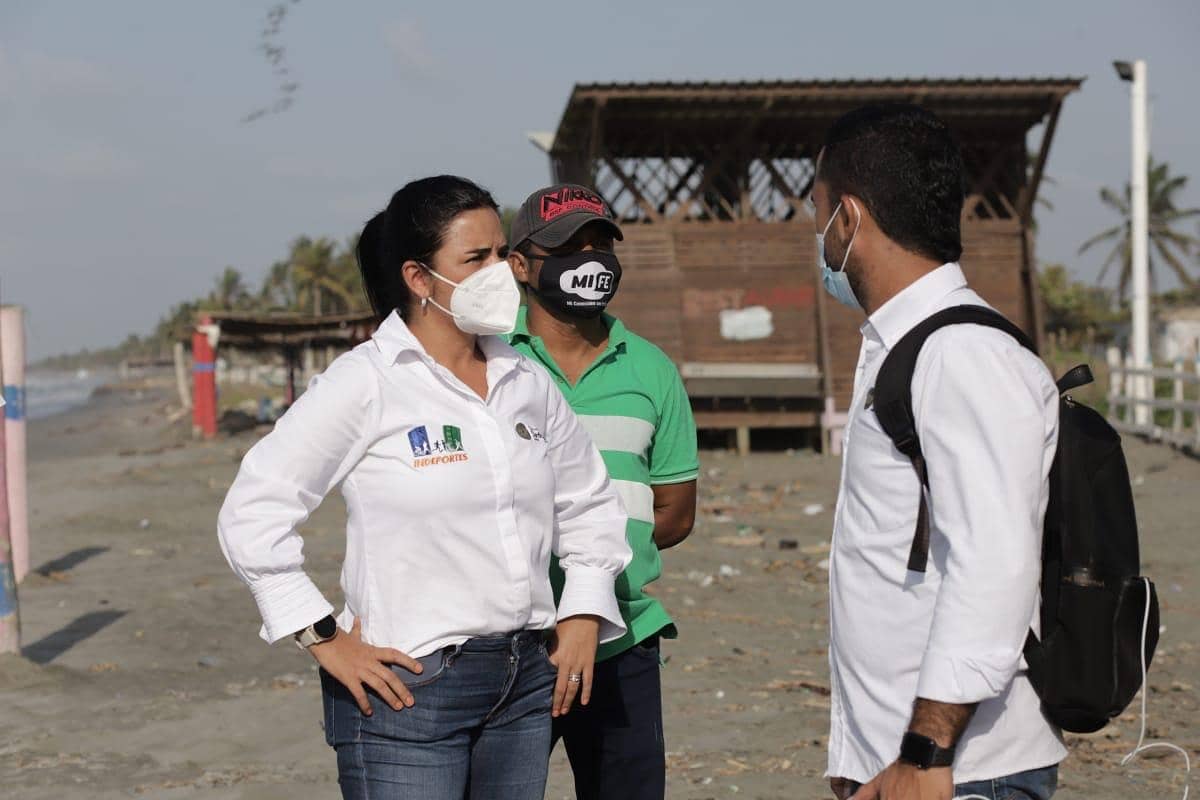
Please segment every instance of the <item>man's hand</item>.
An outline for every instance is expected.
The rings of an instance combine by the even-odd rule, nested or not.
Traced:
[[[370,688],[394,709],[398,711],[415,703],[412,694],[387,665],[396,664],[418,675],[423,669],[418,661],[393,648],[374,647],[362,641],[360,621],[355,619],[351,632],[347,633],[339,629],[333,639],[309,647],[308,651],[323,668],[350,691],[364,715],[369,716],[373,713],[365,689]]]
[[[952,772],[950,768],[933,768],[926,770],[921,770],[914,766],[897,761],[852,795],[851,800],[953,800],[954,790]]]
[[[830,786],[836,800],[849,800],[854,791],[855,783],[849,779],[838,777],[830,777]]]

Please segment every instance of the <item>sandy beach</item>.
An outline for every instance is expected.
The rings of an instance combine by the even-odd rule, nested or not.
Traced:
[[[29,435],[33,573],[20,585],[24,656],[0,658],[0,796],[15,798],[222,798],[252,800],[338,797],[333,754],[322,741],[319,689],[312,659],[289,644],[267,647],[257,636],[259,621],[252,599],[223,561],[215,536],[215,514],[242,456],[262,431],[249,430],[210,442],[191,442],[185,422],[166,423],[172,399],[164,387],[102,392],[83,410],[31,423]],[[702,454],[701,514],[691,539],[665,555],[665,577],[655,587],[678,622],[682,638],[665,644],[664,683],[670,798],[828,798],[823,772],[828,715],[826,560],[838,477],[838,460],[805,452],[762,452],[745,459],[717,450]],[[1150,678],[1150,738],[1172,740],[1200,758],[1200,562],[1196,540],[1200,501],[1200,462],[1161,447],[1130,440],[1127,445],[1138,503],[1145,571],[1158,583],[1165,627]],[[1182,758],[1168,754],[1121,768],[1118,763],[1139,734],[1136,704],[1109,728],[1089,737],[1068,736],[1072,754],[1062,767],[1060,798],[1171,798],[1182,794]],[[335,494],[304,527],[308,570],[335,603],[343,540],[343,507]],[[573,797],[562,751],[555,753],[547,798]]]

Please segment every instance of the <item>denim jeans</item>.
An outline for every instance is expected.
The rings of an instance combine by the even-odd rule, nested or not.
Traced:
[[[410,689],[416,705],[398,712],[369,692],[373,715],[363,716],[348,689],[322,670],[326,740],[337,752],[339,782],[344,800],[390,800],[397,797],[425,800],[541,800],[546,782],[551,738],[551,707],[556,671],[550,663],[541,631],[525,631],[514,634],[476,638],[420,659],[425,670],[418,676],[400,667],[391,668]]]
[[[577,800],[663,800],[665,793],[665,755],[658,637],[654,636],[617,655],[596,664],[590,703],[585,707],[576,705],[568,714],[555,720],[553,728],[556,741],[562,737],[573,772]]]
[[[1056,790],[1058,769],[1057,764],[1049,767],[1031,770],[996,779],[972,782],[956,786],[955,798],[976,795],[993,800],[1049,800]]]
[[[954,798],[982,797],[988,800],[1050,800],[1057,787],[1058,765],[1053,766],[1026,771],[991,780],[976,781],[956,785],[954,789]],[[861,784],[851,784],[854,790],[861,788]]]

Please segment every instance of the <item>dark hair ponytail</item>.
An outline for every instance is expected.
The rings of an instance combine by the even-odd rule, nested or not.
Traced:
[[[447,228],[456,217],[464,212],[482,208],[499,209],[491,194],[471,181],[457,176],[443,175],[410,182],[394,194],[386,209],[367,222],[360,236],[357,251],[358,262],[367,296],[376,315],[382,320],[396,309],[404,319],[411,300],[411,293],[404,279],[401,267],[408,260],[428,262],[441,245]]]

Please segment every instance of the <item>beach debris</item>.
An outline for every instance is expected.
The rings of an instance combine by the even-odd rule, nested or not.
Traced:
[[[139,528],[143,530],[150,528],[150,523],[149,519],[144,518],[139,521]]]
[[[827,558],[818,562],[816,566],[820,569],[826,571],[830,570],[830,560]]]
[[[726,694],[723,690],[716,690],[715,695],[716,699],[720,700],[725,698]]]
[[[197,662],[198,666],[205,668],[215,668],[221,665],[221,660],[215,656],[209,655],[205,655],[200,657]]]
[[[140,557],[147,557],[153,555],[154,551],[150,549],[146,548],[135,548],[130,551],[132,555]]]
[[[830,687],[808,680],[785,680],[781,679],[769,682],[765,687],[767,690],[792,692],[804,690],[823,697],[828,697],[832,694]]]
[[[685,607],[694,607],[696,604],[696,600],[689,596],[684,596],[682,602]]]
[[[690,570],[686,576],[688,581],[696,583],[702,588],[706,588],[711,586],[715,580],[713,575],[701,572],[697,570]]]
[[[722,536],[715,539],[715,543],[727,546],[740,547],[751,547],[762,546],[764,542],[764,537],[752,532],[749,534],[740,534],[733,536]]]
[[[718,571],[719,576],[724,578],[740,576],[742,571],[728,564],[720,564]]]
[[[271,682],[270,687],[273,689],[291,689],[303,687],[306,683],[306,678],[299,674],[291,673],[276,676]]]
[[[101,662],[89,666],[88,670],[92,673],[104,673],[117,671],[119,668],[117,664],[113,662]]]
[[[793,550],[798,548],[799,544],[797,540],[793,539],[780,539],[778,543],[779,550]]]
[[[824,512],[825,506],[819,503],[813,503],[803,506],[803,513],[807,516],[815,516]]]

